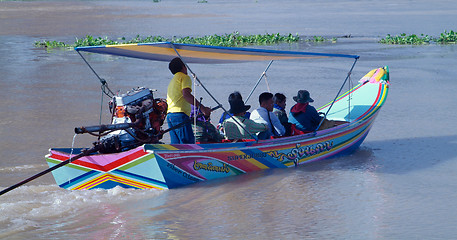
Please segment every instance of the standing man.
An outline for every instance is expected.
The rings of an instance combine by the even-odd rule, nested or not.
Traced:
[[[195,104],[196,107],[199,107],[202,112],[208,117],[211,113],[211,109],[202,105],[201,103],[196,100],[192,94],[192,82],[190,78],[187,74],[187,69],[182,60],[178,56],[170,61],[169,65],[169,69],[174,76],[173,77],[168,86],[167,93],[167,102],[168,106],[167,117],[167,122],[170,128],[176,127],[176,129],[170,130],[171,144],[191,144],[195,143],[195,138],[193,134],[190,118],[191,108],[191,104]],[[181,125],[180,128],[176,126]]]
[[[280,122],[276,115],[272,112],[274,104],[273,99],[273,94],[268,92],[263,92],[265,93],[260,94],[259,99],[260,107],[255,110],[251,114],[250,119],[256,122],[260,123],[264,123],[268,125],[268,130],[264,132],[259,133],[258,138],[261,139],[268,139],[272,136],[283,136],[285,133],[285,128]]]

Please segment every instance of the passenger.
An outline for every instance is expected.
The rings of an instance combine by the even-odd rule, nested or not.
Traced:
[[[310,96],[309,92],[306,90],[299,90],[296,97],[295,95],[293,98],[297,103],[291,108],[289,116],[289,123],[293,124],[295,128],[301,131],[306,132],[311,132],[316,130],[322,118],[318,113],[314,107],[309,104],[309,103],[314,101]]]
[[[234,140],[239,139],[253,139],[251,134],[255,135],[257,133],[264,131],[268,129],[267,125],[262,123],[257,123],[245,117],[246,112],[250,107],[249,105],[245,105],[242,100],[238,99],[230,102],[230,111],[233,115],[233,117],[226,119],[223,123],[224,134],[226,139]]]
[[[209,116],[211,112],[211,109],[204,106],[195,99],[191,92],[192,81],[187,74],[187,68],[180,58],[177,57],[170,61],[169,66],[170,71],[174,75],[168,86],[167,93],[167,103],[168,105],[167,122],[170,128],[176,127],[170,131],[171,144],[182,144],[195,143],[195,138],[193,134],[189,116],[191,112],[191,104],[197,103],[204,115]]]
[[[288,120],[287,114],[285,110],[286,104],[286,97],[284,94],[280,93],[276,93],[273,98],[274,103],[274,107],[273,112],[278,118],[285,129],[285,136],[289,136],[291,135],[291,131],[290,124]]]
[[[224,121],[225,120],[231,117],[232,115],[229,110],[229,113],[224,112],[221,116],[220,121],[219,119],[219,124],[217,125],[217,129],[219,130],[222,135],[223,133],[223,127],[222,125]],[[237,91],[235,91],[229,95],[228,100],[229,104],[234,101],[239,100],[243,101],[241,94]],[[243,117],[248,118],[250,117],[250,112],[246,112],[245,116]]]
[[[220,142],[223,138],[223,137],[216,128],[211,122],[209,117],[204,115],[201,111],[194,106],[192,104],[191,119],[191,123],[193,130],[195,134],[195,140],[197,143]]]
[[[283,136],[285,133],[285,128],[280,122],[276,115],[272,113],[273,109],[273,94],[267,92],[263,92],[265,93],[260,94],[259,99],[260,107],[251,113],[250,119],[258,123],[262,123],[267,124],[268,130],[264,132],[258,134],[258,139],[268,139],[272,136]]]

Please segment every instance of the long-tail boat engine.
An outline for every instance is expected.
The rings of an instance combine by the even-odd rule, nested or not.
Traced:
[[[165,120],[168,106],[165,99],[158,98],[154,99],[153,94],[153,90],[141,87],[130,91],[124,94],[118,95],[113,97],[109,104],[110,111],[112,115],[112,120],[110,125],[103,125],[75,128],[75,133],[88,133],[100,137],[98,141],[93,145],[100,145],[99,152],[106,153],[121,152],[141,145],[147,143],[158,143],[162,137],[161,128]]]

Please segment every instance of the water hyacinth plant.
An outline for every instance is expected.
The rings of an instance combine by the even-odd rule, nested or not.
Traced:
[[[406,33],[402,33],[401,35],[392,36],[389,34],[384,38],[379,41],[380,43],[387,44],[413,45],[416,45],[429,44],[432,42],[434,42],[442,44],[455,44],[457,41],[457,33],[453,31],[447,32],[445,29],[444,33],[440,33],[440,37],[436,38],[435,38],[431,36],[422,34],[419,36],[414,34],[408,35]]]
[[[449,32],[446,31],[446,29],[444,33],[441,33],[440,37],[434,40],[438,43],[445,44],[456,44],[457,42],[457,32],[452,31],[452,30]]]
[[[380,43],[389,44],[394,44],[411,45],[415,45],[428,44],[433,39],[430,36],[422,34],[418,36],[414,34],[408,35],[405,33],[403,33],[399,36],[392,36],[389,34],[384,38],[379,41]]]
[[[202,37],[197,37],[195,38],[191,37],[177,38],[173,37],[172,41],[176,43],[185,43],[206,45],[219,46],[224,46],[231,47],[236,46],[259,45],[267,45],[287,42],[287,43],[299,41],[300,37],[297,35],[295,36],[291,34],[285,35],[280,35],[279,33],[273,34],[243,35],[239,34],[239,32],[234,32],[234,33],[222,35],[213,35]]]
[[[35,47],[42,48],[52,47],[55,48],[61,48],[68,47],[66,43],[58,41],[35,41]]]
[[[327,39],[321,36],[313,36],[311,40],[310,38],[310,41],[319,42],[323,42],[327,40]]]
[[[64,47],[69,48],[84,46],[113,45],[120,44],[143,43],[171,41],[176,43],[195,44],[218,46],[237,47],[252,45],[268,45],[282,43],[287,43],[298,42],[301,38],[297,35],[288,34],[286,35],[280,35],[279,33],[273,34],[242,35],[238,32],[222,35],[212,35],[200,37],[173,37],[170,39],[159,36],[149,36],[144,38],[139,35],[129,41],[124,37],[117,40],[112,40],[105,37],[95,37],[87,35],[85,38],[78,39],[77,37],[74,44],[65,44],[64,42],[50,41],[35,41],[35,47],[46,48],[60,48]]]
[[[327,42],[331,41],[332,43],[336,43],[337,39],[338,38],[334,37],[330,39],[326,38],[322,36],[313,36],[310,38],[306,39],[307,42],[311,42],[320,43]]]

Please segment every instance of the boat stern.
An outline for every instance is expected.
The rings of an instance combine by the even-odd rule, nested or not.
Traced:
[[[83,157],[53,171],[52,173],[56,182],[60,187],[71,190],[82,190],[98,188],[104,189],[108,189],[120,186],[124,188],[147,189],[157,189],[159,190],[168,189],[154,155],[150,153],[144,152],[143,147],[139,147],[122,153],[102,154],[96,154]],[[60,149],[50,149],[50,153],[45,157],[49,167],[52,167],[70,158],[71,149],[65,148]],[[76,155],[82,149],[74,149],[72,156]]]

